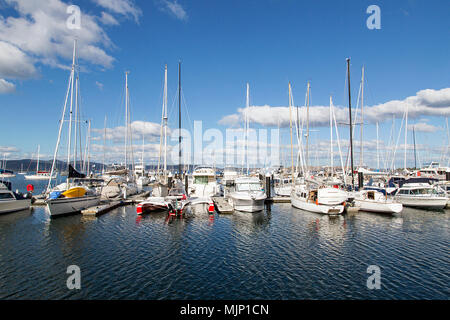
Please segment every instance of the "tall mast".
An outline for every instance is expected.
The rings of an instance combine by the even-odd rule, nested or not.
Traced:
[[[73,89],[74,83],[75,65],[76,45],[76,40],[74,40],[73,58],[72,62],[71,75],[71,82],[70,87],[71,85],[70,102],[69,125],[68,144],[67,165],[69,166],[71,159],[71,138],[72,124],[73,104]]]
[[[334,165],[333,162],[334,158],[333,149],[333,132],[332,113],[332,98],[330,95],[330,106],[329,110],[330,124],[330,158],[331,174],[333,174]]]
[[[290,124],[290,133],[291,151],[291,174],[293,183],[295,181],[294,174],[294,166],[293,149],[293,145],[292,118],[291,96],[291,85],[289,81],[289,106]]]
[[[87,168],[86,172],[87,176],[89,175],[90,171],[90,151],[91,133],[91,121],[89,118],[88,123],[88,131],[87,148]]]
[[[405,120],[405,127],[404,144],[404,168],[406,171],[406,163],[407,157],[406,159],[407,151],[407,141],[408,117],[408,104],[406,107],[405,113],[406,111]]]
[[[164,132],[164,172],[166,172],[167,168],[167,127],[168,123],[167,110],[167,65],[165,65],[164,92],[164,108],[163,112]]]
[[[249,170],[248,151],[248,139],[249,123],[249,119],[248,115],[250,103],[249,100],[249,83],[247,83],[246,103],[246,132],[245,136],[246,140],[245,142],[246,146],[246,155],[247,175],[249,174]]]
[[[351,108],[351,97],[350,76],[350,58],[346,58],[347,63],[347,67],[348,85],[348,97],[349,113],[349,117],[350,139],[351,167],[352,187],[354,191],[354,177],[353,156],[353,141],[352,137],[353,133],[352,121]]]
[[[178,103],[179,101],[179,159],[178,172],[180,179],[181,177],[182,168],[181,161],[181,139],[182,141],[181,134],[181,60],[179,63],[179,72],[178,77],[179,82],[178,87],[179,91],[178,93],[179,99]]]
[[[309,112],[310,94],[310,83],[308,80],[307,87],[307,110],[306,114],[307,122],[306,144],[306,169],[309,173]]]
[[[126,129],[125,138],[125,169],[128,170],[127,154],[128,148],[128,132],[129,128],[128,123],[129,122],[128,117],[128,72],[129,71],[125,72],[125,81],[126,79],[125,87],[126,91],[125,98],[125,131]]]
[[[38,145],[37,159],[37,163],[36,174],[38,174],[39,170],[40,153],[40,145]]]
[[[380,165],[379,150],[379,125],[377,121],[376,124],[376,131],[377,139],[376,143],[377,153],[377,169],[380,169]]]
[[[416,146],[415,131],[415,126],[413,126],[413,135],[414,151],[414,169],[418,168],[417,167],[417,163],[416,150]]]
[[[360,142],[360,167],[363,166],[363,136],[364,116],[363,110],[364,96],[364,65],[362,68],[361,91],[361,122],[360,129],[361,133]]]
[[[103,162],[102,173],[106,172],[105,171],[105,160],[106,144],[106,127],[107,117],[105,114],[104,125],[104,129],[103,146]]]

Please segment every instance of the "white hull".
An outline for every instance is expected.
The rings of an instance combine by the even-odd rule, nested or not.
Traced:
[[[286,185],[284,186],[274,187],[274,191],[277,196],[289,197],[291,195],[292,187],[290,185]]]
[[[228,200],[230,204],[234,209],[234,210],[246,212],[256,212],[264,210],[264,206],[265,198],[259,199],[246,199],[238,198],[231,196],[230,196],[229,200]]]
[[[50,176],[36,175],[26,175],[23,177],[27,180],[49,180]],[[52,179],[54,179],[57,177],[55,176],[54,175]]]
[[[424,208],[437,209],[442,209],[446,207],[448,199],[445,197],[420,197],[416,196],[412,197],[400,196],[399,195],[395,197],[397,201],[408,207]]]
[[[94,196],[89,196],[73,198],[62,198],[47,200],[47,206],[52,217],[67,214],[80,212],[80,211],[92,206],[98,205],[100,201],[100,195],[96,195]]]
[[[327,205],[317,204],[313,202],[307,202],[302,198],[296,198],[295,196],[291,196],[291,203],[293,207],[307,211],[317,213],[332,215],[340,214],[344,211],[344,206],[342,205]]]
[[[4,200],[0,201],[0,214],[7,213],[24,210],[29,208],[31,204],[31,199],[15,200]]]
[[[355,203],[357,207],[361,207],[360,208],[359,210],[364,211],[382,213],[399,213],[403,210],[403,205],[400,203],[387,202],[371,200],[359,200],[355,199]]]

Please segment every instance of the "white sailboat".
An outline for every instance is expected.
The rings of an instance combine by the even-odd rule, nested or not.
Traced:
[[[37,155],[37,159],[36,172],[35,174],[26,175],[23,177],[27,180],[48,180],[50,177],[50,172],[46,171],[39,170],[40,156],[40,145],[38,145]],[[54,173],[52,177],[52,178],[56,178],[56,173]]]
[[[323,187],[313,182],[306,181],[303,183],[294,185],[291,194],[291,205],[296,208],[312,212],[333,215],[342,213],[344,209],[344,204],[348,197],[347,193],[339,188],[335,188],[323,185]],[[306,138],[307,143],[306,148],[306,169],[308,173],[308,165],[309,161],[308,156],[309,116],[309,96],[310,84],[308,81],[307,90],[307,120],[306,118],[307,128]],[[291,85],[289,82],[289,100],[290,122],[291,144],[291,148],[292,172],[294,172],[293,145],[292,140],[292,116],[291,93]],[[293,176],[292,180],[295,181]],[[299,143],[299,149],[301,146]]]
[[[77,213],[88,207],[96,205],[100,202],[100,196],[96,191],[81,185],[73,185],[72,178],[82,178],[86,176],[79,173],[71,166],[71,137],[74,89],[74,83],[76,92],[75,104],[78,103],[78,76],[76,76],[75,60],[76,54],[76,41],[74,41],[73,58],[71,71],[62,116],[59,127],[58,139],[56,144],[50,176],[47,187],[47,192],[48,196],[46,200],[47,206],[51,217],[54,217],[68,214]],[[51,187],[51,181],[56,169],[56,160],[62,133],[69,93],[70,91],[70,109],[68,135],[68,156],[67,158],[68,172],[67,182],[59,186],[64,186],[64,189],[56,188],[52,192]],[[74,164],[76,164],[76,157],[73,158]],[[76,105],[76,109],[79,107]]]

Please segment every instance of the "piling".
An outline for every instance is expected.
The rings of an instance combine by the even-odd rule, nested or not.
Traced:
[[[359,190],[362,190],[364,186],[364,177],[362,172],[360,171],[358,171],[358,182]]]
[[[450,169],[446,169],[446,181],[450,181]]]
[[[188,193],[188,176],[186,173],[184,177],[185,179],[185,191],[187,195]]]
[[[265,186],[266,194],[267,198],[271,198],[271,179],[270,175],[267,174],[265,178],[266,178],[265,182]]]

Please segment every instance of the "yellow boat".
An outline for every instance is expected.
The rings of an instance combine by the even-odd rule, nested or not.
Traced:
[[[80,187],[74,187],[62,193],[63,196],[67,198],[72,198],[81,197],[85,195],[86,191],[84,188]]]

